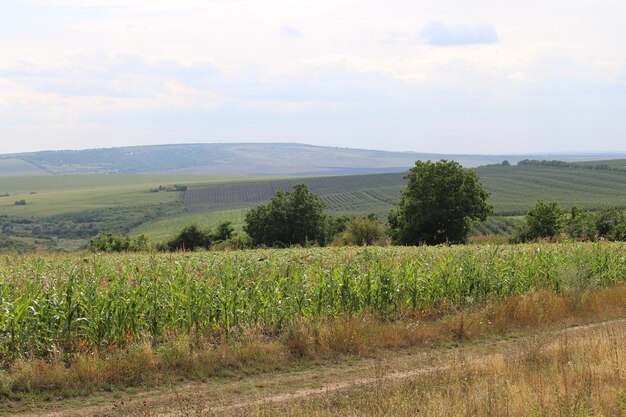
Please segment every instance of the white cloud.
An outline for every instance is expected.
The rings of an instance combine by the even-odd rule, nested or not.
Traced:
[[[427,24],[420,32],[420,37],[429,44],[436,46],[454,46],[465,45],[488,44],[498,43],[499,37],[495,29],[490,25],[483,24],[471,25],[447,25],[441,22],[435,21]]]
[[[591,10],[588,0],[556,0],[549,6],[538,0],[514,3],[477,0],[470,7],[457,1],[398,0],[390,3],[377,0],[303,0],[295,4],[278,0],[33,0],[6,4],[0,17],[0,37],[11,40],[0,47],[0,131],[21,132],[21,143],[36,141],[45,147],[63,143],[65,136],[79,137],[81,128],[94,138],[93,129],[122,125],[115,133],[143,143],[166,138],[246,139],[259,138],[317,141],[322,135],[334,144],[358,146],[368,137],[370,147],[422,150],[419,146],[438,146],[429,150],[456,151],[469,139],[477,148],[482,140],[487,148],[499,153],[514,146],[501,138],[506,126],[494,127],[489,115],[494,113],[521,132],[524,125],[526,138],[542,136],[543,132],[565,132],[566,117],[543,117],[577,97],[586,97],[568,113],[568,118],[597,120],[606,136],[605,148],[621,143],[622,123],[601,105],[609,102],[625,108],[626,50],[621,46],[626,33],[623,21],[626,3],[610,0]],[[582,146],[573,141],[552,137],[565,147]],[[155,123],[163,127],[159,132],[151,127]],[[463,115],[472,114],[471,124]],[[424,144],[414,139],[423,136]]]

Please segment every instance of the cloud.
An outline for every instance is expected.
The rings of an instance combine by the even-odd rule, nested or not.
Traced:
[[[463,45],[486,44],[496,43],[500,40],[496,31],[492,26],[483,24],[475,25],[448,25],[435,21],[426,25],[420,32],[420,38],[429,44],[436,46],[450,46]]]
[[[287,26],[281,26],[280,31],[281,35],[288,37],[293,37],[298,38],[302,37],[302,36],[301,32],[297,29],[293,27]]]

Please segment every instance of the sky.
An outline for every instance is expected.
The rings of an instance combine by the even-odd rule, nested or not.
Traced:
[[[0,153],[176,143],[249,142],[298,142],[318,145],[401,151],[489,154],[559,152],[626,152],[626,3],[622,0],[455,0],[0,0]]]

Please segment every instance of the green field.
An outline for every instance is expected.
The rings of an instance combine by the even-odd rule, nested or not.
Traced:
[[[0,195],[10,194],[0,198],[0,228],[9,236],[30,240],[60,238],[72,243],[61,247],[75,247],[75,240],[84,240],[101,231],[128,233],[135,235],[144,234],[154,243],[164,240],[191,223],[212,227],[223,221],[231,221],[240,231],[247,208],[270,201],[277,190],[290,190],[295,183],[303,182],[323,200],[332,215],[364,215],[375,212],[382,220],[398,202],[404,181],[402,173],[383,174],[278,178],[258,177],[234,177],[195,175],[94,175],[70,176],[5,177],[0,185]],[[523,215],[537,199],[556,200],[566,208],[575,203],[590,210],[608,207],[626,207],[626,171],[553,167],[536,165],[508,166],[497,165],[481,167],[475,169],[486,189],[491,193],[490,202],[494,205],[497,216],[474,228],[474,234],[507,234],[513,229],[514,223],[506,217]],[[182,184],[189,187],[185,192],[150,192],[152,188]],[[25,200],[26,205],[15,205],[18,200]]]
[[[155,345],[181,336],[209,337],[213,334],[230,334],[252,326],[276,333],[296,319],[315,320],[346,314],[371,314],[392,320],[432,308],[461,308],[539,289],[564,291],[622,284],[626,282],[626,243],[577,243],[553,245],[358,248],[329,248],[162,255],[38,256],[11,255],[0,258],[0,298],[3,310],[0,316],[0,356],[7,358],[48,356],[61,347],[69,353],[97,350],[109,346],[122,347],[133,341],[151,340]]]
[[[0,159],[0,175],[9,177],[18,176],[38,176],[50,174],[47,171],[29,163],[24,160],[20,159]]]
[[[3,310],[0,320],[0,355],[7,358],[23,355],[46,357],[61,345],[70,351],[89,351],[111,346],[122,347],[130,342],[148,338],[158,344],[175,335],[209,336],[213,333],[231,333],[250,326],[279,331],[298,317],[309,320],[368,312],[391,319],[442,305],[460,308],[538,289],[573,290],[626,283],[626,245],[622,243],[576,244],[560,245],[474,246],[402,248],[336,248],[254,251],[168,255],[70,256],[5,256],[0,259],[0,298]]]
[[[576,203],[587,209],[597,209],[607,207],[626,207],[626,172],[572,169],[539,166],[488,166],[475,169],[486,189],[491,193],[490,201],[494,206],[497,215],[523,215],[537,199],[556,200],[566,207]],[[267,181],[194,185],[184,194],[184,202],[191,212],[228,210],[243,207],[249,207],[269,201],[277,190],[290,190],[295,183],[303,182],[322,199],[330,212],[337,213],[365,214],[371,212],[384,215],[399,202],[400,193],[404,182],[401,174],[374,174],[370,175],[323,177],[313,177],[275,181]]]

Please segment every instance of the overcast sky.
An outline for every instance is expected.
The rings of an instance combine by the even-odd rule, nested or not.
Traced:
[[[147,144],[201,142],[292,142],[360,148],[457,153],[489,153],[626,151],[626,2],[622,0],[541,0],[509,1],[487,0],[291,0],[0,0],[0,153],[50,149],[75,149]]]

